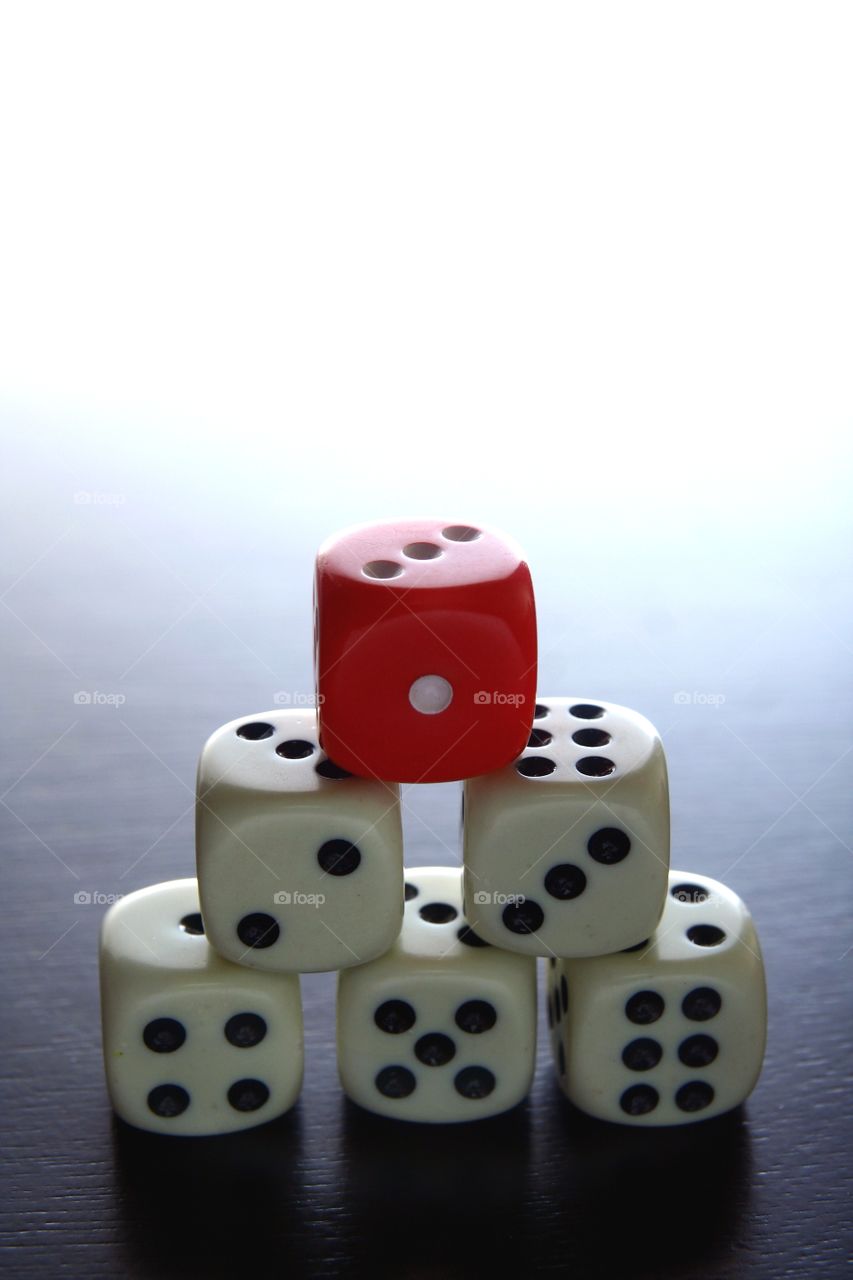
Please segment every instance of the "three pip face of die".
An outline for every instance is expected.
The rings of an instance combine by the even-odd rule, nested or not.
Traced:
[[[708,876],[672,871],[664,914],[646,943],[615,955],[553,961],[548,968],[548,1017],[557,1072],[562,1090],[581,1110],[600,1119],[638,1125],[678,1125],[724,1113],[743,1102],[757,1082],[764,1053],[767,1015],[764,968],[755,928],[745,904],[732,890]]]
[[[197,868],[202,910],[210,942],[226,959],[258,969],[286,972],[334,970],[365,962],[387,950],[399,932],[403,910],[403,849],[397,786],[351,776],[319,749],[316,716],[314,711],[276,710],[234,720],[214,733],[203,749],[198,769],[196,821]]]
[[[483,527],[425,518],[360,526],[331,537],[318,552],[315,579],[315,667],[322,746],[334,760],[356,774],[400,782],[454,781],[500,768],[520,752],[529,734],[535,696],[537,661],[536,616],[530,571],[518,548],[503,536]]]
[[[405,918],[400,936],[386,954],[368,964],[341,972],[338,989],[338,1063],[343,1088],[352,1100],[374,1113],[403,1120],[437,1123],[454,1123],[487,1118],[517,1105],[529,1091],[535,1063],[536,1015],[536,960],[490,947],[473,932],[463,912],[459,869],[442,867],[413,869],[407,872]]]
[[[615,704],[578,698],[555,697],[538,700],[530,740],[519,757],[499,771],[466,781],[464,797],[465,899],[472,925],[482,937],[497,946],[539,956],[591,956],[615,952],[649,937],[657,924],[665,902],[670,851],[670,819],[666,762],[660,737],[645,716]]]
[[[204,934],[195,879],[186,879],[153,886],[130,894],[111,907],[102,925],[100,957],[103,1040],[108,1089],[115,1112],[129,1124],[149,1131],[182,1135],[221,1134],[258,1125],[285,1113],[298,1098],[303,1074],[302,1011],[298,976],[261,972],[229,963],[214,951]]]

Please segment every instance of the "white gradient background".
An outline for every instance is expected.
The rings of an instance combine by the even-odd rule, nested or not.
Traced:
[[[595,695],[634,704],[659,723],[670,748],[680,848],[699,840],[690,801],[697,751],[730,754],[753,792],[756,840],[807,786],[824,831],[794,801],[792,813],[846,860],[838,785],[821,800],[822,770],[839,765],[850,715],[851,354],[853,350],[852,8],[832,3],[469,4],[31,3],[0,7],[0,418],[5,438],[2,638],[9,668],[34,673],[44,749],[68,729],[76,689],[123,692],[125,717],[147,742],[161,718],[186,722],[186,744],[165,746],[167,766],[191,783],[196,747],[219,722],[270,705],[276,691],[310,688],[310,576],[314,546],[335,527],[388,514],[437,512],[507,528],[530,552],[543,622],[541,690]],[[126,762],[93,706],[63,742],[70,768],[127,767],[128,795],[104,802],[144,810],[146,787],[174,788],[177,816],[187,793],[128,732]],[[791,693],[806,667],[836,734],[829,756]],[[176,867],[165,843],[140,868],[140,883],[190,868]],[[702,819],[702,847],[725,837],[725,803]],[[694,693],[722,693],[726,707],[696,703]],[[738,850],[703,863],[720,875]],[[775,751],[796,730],[803,752]]]

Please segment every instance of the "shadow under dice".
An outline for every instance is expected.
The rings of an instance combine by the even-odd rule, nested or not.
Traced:
[[[198,769],[196,820],[197,867],[203,914],[210,941],[229,960],[255,968],[286,972],[325,971],[363,963],[387,950],[399,932],[403,909],[403,851],[397,786],[354,777],[319,750],[315,712],[280,710],[232,721],[215,732],[204,747]]]
[[[315,659],[321,742],[332,757],[354,773],[402,782],[457,780],[501,767],[521,750],[529,732],[535,695],[537,653],[535,606],[529,569],[516,546],[492,530],[436,520],[412,520],[355,527],[329,539],[318,552],[315,581]]]
[[[536,960],[491,948],[471,929],[462,912],[460,871],[453,868],[420,868],[407,871],[405,920],[399,939],[384,957],[340,974],[338,993],[338,1060],[342,1086],[351,1099],[372,1112],[399,1119],[435,1123],[462,1122],[496,1115],[518,1104],[529,1091],[535,1061],[536,1003]]]
[[[301,1087],[303,1064],[302,1013],[298,977],[253,972],[218,957],[205,937],[195,879],[159,884],[128,895],[109,910],[102,926],[100,960],[104,1053],[108,1088],[115,1112],[129,1124],[148,1131],[185,1135],[221,1134],[252,1127],[279,1116],[295,1103]]]
[[[670,823],[666,762],[660,738],[650,722],[634,711],[609,703],[567,698],[540,698],[527,748],[513,763],[492,774],[467,780],[464,791],[465,900],[472,924],[485,939],[498,946],[533,955],[571,957],[611,953],[647,937],[658,923],[666,895]]]
[[[548,966],[548,1018],[557,1073],[564,1093],[582,1110],[600,1119],[640,1125],[677,1125],[721,1114],[741,1104],[753,1089],[761,1069],[766,1035],[766,996],[763,964],[755,927],[743,902],[726,886],[706,876],[673,871],[664,914],[650,939],[622,953],[594,958],[551,961]]]

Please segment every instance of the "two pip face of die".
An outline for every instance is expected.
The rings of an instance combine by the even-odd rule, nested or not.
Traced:
[[[285,1113],[299,1097],[303,1071],[302,1014],[298,976],[261,972],[229,963],[214,951],[204,934],[195,880],[187,879],[156,885],[128,895],[110,908],[101,927],[100,965],[104,1054],[108,1087],[115,1112],[130,1125],[154,1132],[187,1135],[221,1134],[258,1125]]]
[[[591,958],[553,960],[548,967],[548,1017],[558,1077],[563,1091],[580,1109],[600,1119],[639,1125],[677,1125],[722,1114],[743,1102],[756,1084],[764,1053],[766,1026],[766,994],[763,962],[754,924],[744,903],[730,888],[707,876],[672,871],[664,914],[649,939],[625,952]]]
[[[359,526],[331,537],[318,551],[315,581],[315,666],[322,745],[332,758],[355,774],[400,782],[455,781],[499,768],[519,753],[529,733],[535,696],[537,661],[536,616],[530,571],[516,545],[490,529],[448,521],[423,519]]]
[[[497,946],[540,956],[591,956],[614,952],[650,936],[664,908],[669,861],[670,823],[666,762],[660,737],[647,719],[626,707],[580,698],[540,698],[528,744],[520,757],[497,772],[465,782],[464,811],[465,898],[473,926],[482,937]]]
[[[415,868],[407,871],[405,920],[399,937],[386,954],[368,964],[341,972],[338,989],[338,1062],[342,1085],[350,1098],[372,1112],[399,1120],[452,1123],[488,1118],[517,1105],[528,1093],[535,1063],[536,1015],[536,962],[533,958],[491,948],[471,928],[463,913],[460,870],[453,868]]]
[[[365,962],[387,950],[399,932],[403,909],[403,851],[398,786],[351,775],[319,750],[316,714],[312,711],[276,710],[232,721],[215,732],[204,746],[198,768],[196,822],[197,869],[203,916],[211,943],[227,959],[259,969],[287,972],[334,970]]]

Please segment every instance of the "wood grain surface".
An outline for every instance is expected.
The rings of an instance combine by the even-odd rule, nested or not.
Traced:
[[[4,741],[0,817],[3,858],[3,1227],[7,1274],[38,1277],[269,1276],[463,1277],[487,1274],[727,1278],[837,1277],[848,1271],[851,1174],[851,744],[849,513],[830,474],[797,511],[798,469],[767,500],[736,478],[698,505],[670,478],[647,486],[641,500],[609,500],[606,482],[570,484],[559,457],[524,495],[496,473],[451,478],[439,492],[415,476],[404,493],[388,472],[370,477],[354,453],[338,460],[335,485],[316,486],[262,449],[173,448],[166,430],[155,440],[132,426],[43,430],[11,408],[6,416],[16,464],[4,480]],[[757,1090],[741,1112],[689,1128],[636,1131],[586,1120],[559,1097],[543,1036],[534,1093],[516,1112],[489,1122],[449,1128],[395,1125],[363,1113],[343,1099],[336,1079],[332,974],[303,979],[307,1032],[305,1093],[291,1115],[249,1134],[205,1141],[152,1138],[113,1121],[100,1063],[96,941],[103,905],[75,902],[75,894],[112,895],[194,871],[191,791],[201,743],[220,723],[309,693],[312,553],[323,535],[356,519],[435,509],[497,524],[517,536],[529,552],[539,601],[542,693],[609,698],[639,708],[660,727],[671,763],[675,867],[723,878],[749,902],[769,969],[770,1029],[766,1065]],[[459,786],[404,788],[409,864],[458,861]]]

